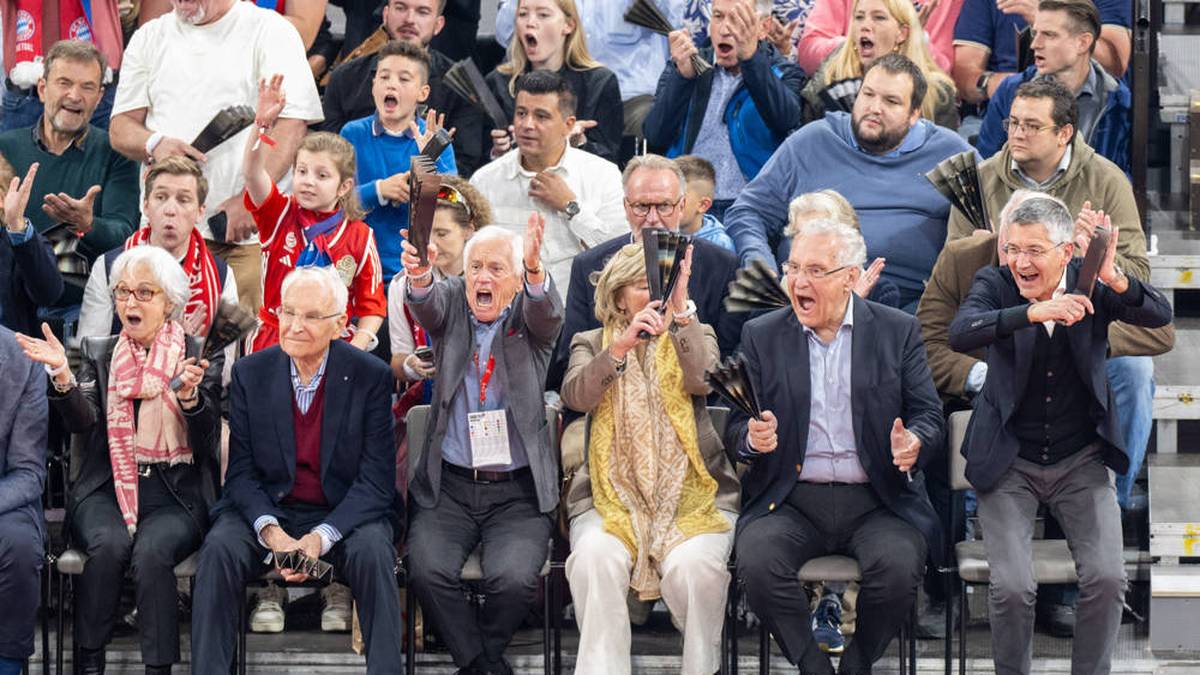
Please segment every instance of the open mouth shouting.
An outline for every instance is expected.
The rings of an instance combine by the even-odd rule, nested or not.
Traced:
[[[1039,283],[1041,276],[1036,267],[1032,267],[1028,269],[1016,269],[1016,280],[1019,286],[1028,287],[1032,287]]]
[[[802,313],[809,314],[813,312],[817,305],[816,298],[811,295],[803,293],[794,293],[794,301]]]
[[[476,306],[482,309],[488,309],[492,307],[495,300],[494,295],[490,289],[480,289],[475,292]]]
[[[874,58],[876,54],[875,43],[869,36],[860,36],[858,43],[858,50],[860,59]]]
[[[734,58],[735,46],[732,42],[726,41],[718,41],[714,47],[718,60],[728,60]]]
[[[528,58],[533,59],[537,52],[539,44],[538,36],[532,32],[526,32],[521,36],[521,40],[526,52]]]
[[[386,114],[395,114],[399,105],[398,97],[395,94],[389,93],[384,95],[382,103],[383,112]]]

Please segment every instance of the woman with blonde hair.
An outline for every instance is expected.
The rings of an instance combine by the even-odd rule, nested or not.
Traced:
[[[617,161],[624,125],[624,111],[619,85],[615,74],[595,60],[589,53],[575,0],[517,0],[515,26],[505,62],[486,77],[487,84],[500,103],[508,120],[512,120],[515,107],[516,81],[521,75],[534,70],[547,70],[559,73],[571,86],[577,101],[575,111],[576,123],[570,135],[571,145],[614,162]],[[511,128],[491,130],[492,158],[510,149],[513,144]]]
[[[569,521],[571,552],[565,565],[581,632],[575,673],[629,674],[631,632],[626,598],[632,590],[640,601],[663,599],[684,635],[682,674],[706,674],[718,671],[720,637],[729,577],[727,566],[738,508],[739,483],[707,411],[705,397],[710,391],[703,374],[716,365],[719,355],[714,329],[696,320],[694,304],[686,297],[692,252],[686,255],[677,286],[660,314],[661,301],[650,301],[642,246],[628,245],[619,250],[595,279],[595,313],[603,327],[577,334],[572,341],[570,362],[562,387],[563,401],[573,409],[587,412],[587,459],[572,477],[562,501]]]
[[[926,36],[917,12],[910,0],[855,0],[846,41],[823,61],[802,92],[807,104],[805,108],[806,121],[822,118],[827,110],[838,109],[850,110],[866,69],[878,58],[888,53],[901,53],[918,66],[930,84],[921,106],[921,116],[941,126],[953,129],[958,127],[956,91],[953,81],[935,62],[927,43]]]
[[[788,214],[788,224],[784,234],[790,240],[806,221],[821,219],[830,219],[850,225],[857,230],[861,229],[856,211],[847,199],[837,191],[829,189],[800,194],[789,205]],[[854,292],[860,297],[892,307],[899,307],[899,289],[893,281],[880,276],[885,266],[885,258],[879,257],[873,260],[863,272],[854,288]]]

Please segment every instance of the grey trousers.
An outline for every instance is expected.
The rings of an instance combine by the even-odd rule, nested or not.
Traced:
[[[990,570],[989,607],[994,662],[997,675],[1028,674],[1031,668],[1036,589],[1031,550],[1038,504],[1044,502],[1061,525],[1071,551],[1080,583],[1075,638],[1072,647],[1072,675],[1103,675],[1110,672],[1112,654],[1120,625],[1126,581],[1124,572],[1121,522],[1112,473],[1101,461],[1098,446],[1092,445],[1056,464],[1043,466],[1018,458],[993,491],[978,494],[978,512],[984,535]]]

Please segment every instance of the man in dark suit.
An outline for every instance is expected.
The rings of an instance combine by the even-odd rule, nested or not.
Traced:
[[[43,563],[44,520],[41,509],[41,497],[46,474],[45,450],[48,419],[46,377],[41,366],[27,358],[10,330],[0,326],[0,376],[6,384],[0,391],[0,541],[0,589],[0,604],[6,609],[0,617],[0,675],[16,675],[21,672],[25,660],[34,652],[34,627],[40,600],[40,573]]]
[[[8,190],[15,174],[11,166],[0,154],[0,195],[3,199],[2,219],[4,224],[0,229],[0,324],[14,331],[35,335],[38,328],[37,313],[38,306],[49,306],[56,302],[63,289],[63,280],[50,245],[24,215],[37,168],[37,164],[32,165],[16,191]]]
[[[1031,666],[1035,584],[1031,550],[1035,516],[1039,504],[1045,503],[1060,523],[1075,559],[1080,591],[1072,656],[1072,672],[1108,673],[1121,619],[1125,583],[1121,522],[1112,471],[1123,473],[1129,466],[1106,369],[1109,325],[1114,321],[1151,328],[1170,323],[1173,310],[1159,291],[1121,271],[1115,261],[1120,232],[1114,226],[1091,297],[1075,292],[1082,265],[1074,261],[1073,220],[1065,205],[1055,197],[1032,197],[1013,210],[1004,227],[1006,266],[981,269],[950,328],[950,346],[961,353],[987,347],[988,376],[976,401],[962,450],[967,460],[966,475],[977,491],[979,520],[984,531],[991,574],[989,598],[994,661],[998,672],[1029,672]]]
[[[594,314],[595,288],[589,277],[601,270],[614,253],[627,243],[640,243],[642,230],[658,228],[678,231],[684,209],[686,179],[674,161],[658,155],[644,155],[633,158],[624,169],[625,210],[631,233],[616,237],[577,255],[572,263],[563,330],[557,345],[547,384],[547,389],[558,390],[570,357],[570,343],[576,333],[601,327]],[[746,314],[724,312],[723,299],[738,267],[736,255],[709,241],[694,239],[693,244],[693,274],[689,280],[688,294],[696,306],[698,321],[714,327],[722,356],[736,349]]]
[[[423,440],[410,488],[413,512],[408,546],[412,589],[461,670],[476,675],[513,672],[502,654],[535,600],[538,574],[545,562],[559,495],[559,461],[550,444],[543,401],[545,374],[562,321],[562,302],[539,257],[546,221],[536,213],[531,215],[523,237],[496,225],[482,228],[471,237],[464,251],[465,275],[433,282],[431,266],[438,255],[431,244],[428,263],[421,264],[412,245],[405,240],[402,259],[408,279],[406,307],[429,334],[435,349],[436,378],[428,436]],[[464,561],[480,546],[484,603],[477,613],[462,593],[460,575]]]
[[[309,267],[295,270],[283,281],[280,320],[280,345],[240,360],[234,367],[230,395],[230,451],[223,498],[214,509],[215,521],[201,549],[194,599],[194,674],[227,674],[232,662],[245,586],[268,568],[267,556],[299,549],[312,558],[326,558],[334,567],[334,575],[349,586],[356,602],[366,648],[368,673],[398,672],[400,661],[400,613],[393,541],[400,532],[389,519],[395,505],[395,453],[390,402],[394,382],[388,365],[338,339],[346,323],[347,290],[340,278],[329,270]],[[285,581],[305,581],[305,574],[283,569]]]
[[[746,322],[741,343],[750,381],[764,411],[759,421],[735,409],[726,428],[725,443],[751,466],[742,476],[742,513],[735,542],[739,577],[745,582],[750,606],[771,631],[786,657],[806,675],[828,675],[835,671],[812,637],[807,597],[797,580],[797,572],[810,558],[839,553],[856,558],[862,571],[856,634],[841,656],[841,673],[867,673],[902,625],[915,599],[928,552],[941,552],[939,523],[926,494],[921,468],[941,455],[944,434],[941,406],[931,380],[917,321],[908,314],[859,298],[852,292],[866,258],[866,244],[855,228],[829,219],[804,222],[794,238],[785,270],[791,305]]]

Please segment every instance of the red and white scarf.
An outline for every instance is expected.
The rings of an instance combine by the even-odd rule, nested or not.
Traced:
[[[147,352],[122,330],[111,358],[107,394],[107,437],[117,502],[130,535],[135,534],[138,517],[138,464],[171,464],[192,463],[192,449],[188,447],[187,426],[175,395],[169,385],[185,356],[185,335],[183,327],[177,321],[167,320],[159,331]],[[141,400],[135,421],[134,400]]]
[[[193,229],[189,238],[188,248],[181,262],[182,268],[189,280],[191,294],[184,308],[183,323],[189,335],[206,336],[214,320],[220,297],[220,283],[216,263],[198,230]],[[150,226],[144,226],[128,238],[125,244],[125,250],[141,245],[150,245]]]

